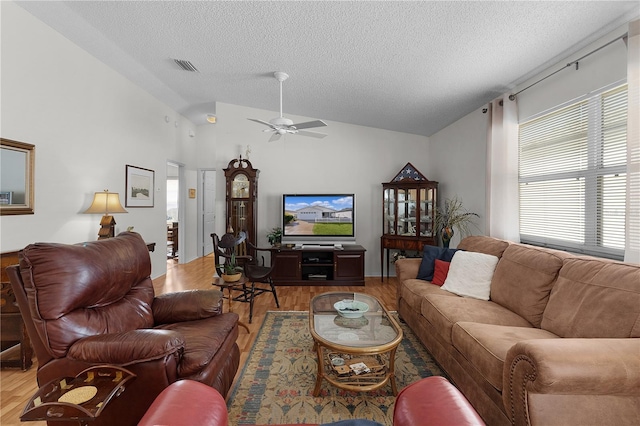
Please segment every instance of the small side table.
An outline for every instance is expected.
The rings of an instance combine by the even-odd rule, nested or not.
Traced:
[[[232,282],[225,282],[222,278],[215,275],[212,278],[212,285],[220,287],[224,295],[225,288],[228,292],[228,297],[227,295],[229,312],[233,312],[232,307],[232,302],[234,299],[232,294],[233,288],[237,287],[241,288],[247,284],[247,280],[243,273],[241,277],[238,281]],[[238,321],[238,325],[242,327],[249,333],[250,333],[248,326],[242,321]]]
[[[129,381],[135,379],[135,374],[121,367],[106,365],[88,368],[74,377],[67,377],[54,380],[39,388],[26,405],[20,418],[21,421],[75,421],[84,426],[98,417],[111,401],[121,395]]]

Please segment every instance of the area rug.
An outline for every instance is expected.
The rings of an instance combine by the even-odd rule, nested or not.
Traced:
[[[312,397],[317,371],[316,354],[313,350],[313,341],[309,331],[308,312],[268,312],[256,338],[248,359],[228,399],[229,425],[238,425],[292,423],[325,423],[348,419],[367,419],[391,426],[395,399],[390,384],[372,392],[352,392],[339,389],[324,380],[319,397]],[[404,323],[400,322],[405,336],[396,353],[396,384],[399,391],[409,384],[428,376],[443,375],[440,369],[415,336]]]

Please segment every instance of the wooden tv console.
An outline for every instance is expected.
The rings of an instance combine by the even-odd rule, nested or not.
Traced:
[[[302,248],[282,247],[280,252],[275,255],[275,264],[272,276],[275,285],[351,285],[364,286],[364,254],[366,250],[360,245],[344,244],[340,250],[332,246],[307,246]]]

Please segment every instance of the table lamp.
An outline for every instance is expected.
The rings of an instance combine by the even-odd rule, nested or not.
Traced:
[[[100,223],[101,227],[98,233],[98,240],[114,237],[115,235],[115,228],[116,222],[111,214],[116,213],[128,213],[122,206],[120,202],[118,193],[112,193],[105,189],[103,192],[96,192],[92,203],[88,209],[83,213],[90,214],[94,214],[98,213],[103,214],[103,216]]]

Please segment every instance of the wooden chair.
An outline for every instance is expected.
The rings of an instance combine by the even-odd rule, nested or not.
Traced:
[[[232,297],[232,300],[250,304],[249,323],[252,322],[253,309],[255,297],[267,292],[272,293],[277,307],[279,308],[279,303],[275,286],[271,276],[275,264],[273,254],[280,250],[275,248],[259,248],[250,243],[247,239],[246,233],[242,230],[236,238],[232,233],[227,233],[220,238],[215,233],[211,234],[213,240],[214,250],[214,259],[218,276],[222,275],[222,265],[231,258],[231,253],[235,253],[237,246],[246,243],[252,253],[265,252],[269,252],[272,254],[270,264],[266,266],[264,256],[260,256],[261,262],[258,262],[257,257],[249,255],[235,255],[236,260],[243,269],[244,279],[240,280],[237,284],[231,283],[227,283],[223,286],[228,288],[230,295],[232,291],[239,292],[239,295]]]

